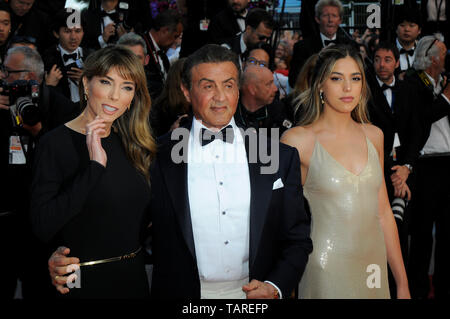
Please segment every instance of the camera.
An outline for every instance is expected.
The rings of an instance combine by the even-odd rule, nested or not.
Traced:
[[[80,69],[84,68],[83,67],[83,63],[81,59],[78,59],[74,62],[64,66],[61,68],[61,72],[62,72],[64,76],[68,77],[68,76],[67,72],[72,70],[70,69],[73,67]]]
[[[38,106],[39,94],[39,85],[37,81],[33,80],[17,80],[9,84],[2,80],[0,80],[0,86],[2,89],[1,95],[9,96],[10,104],[10,110],[15,120],[15,124],[19,126],[23,123],[32,126],[38,123],[41,119],[41,112]]]
[[[403,222],[405,210],[408,204],[408,202],[406,199],[399,197],[395,198],[394,198],[391,204],[392,211],[396,220]]]
[[[119,22],[117,25],[122,25],[124,29],[128,32],[130,32],[132,28],[129,24],[128,21],[128,16],[129,4],[126,2],[119,2],[119,8],[118,12]]]

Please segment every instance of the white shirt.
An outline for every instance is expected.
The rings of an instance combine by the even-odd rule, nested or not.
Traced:
[[[450,126],[448,116],[445,117],[433,123],[431,127],[430,135],[421,153],[424,154],[428,154],[445,153],[450,152]],[[435,96],[439,95],[442,89],[440,83],[442,80],[441,76],[437,84],[433,78],[425,72],[430,81],[433,85]],[[450,101],[444,96],[446,95],[441,94],[447,102],[450,107]]]
[[[236,17],[236,20],[239,26],[241,32],[244,32],[246,27],[245,23],[245,19],[240,18]],[[245,18],[246,18],[248,13],[248,10],[246,10],[244,14],[240,15]]]
[[[65,66],[75,62],[75,60],[71,58],[66,61],[62,58],[64,54],[70,54],[77,53],[77,56],[79,60],[83,55],[82,48],[78,47],[75,51],[71,52],[69,52],[65,50],[60,46],[62,45],[58,45],[64,65]],[[72,103],[73,102],[79,102],[80,100],[79,92],[79,88],[77,84],[72,80],[71,79],[67,79],[70,90]]]
[[[447,17],[446,16],[446,0],[439,0],[435,1],[431,0],[427,2],[428,20],[429,21],[438,21],[437,16],[438,12],[437,11],[440,5],[439,17],[439,21],[446,21]]]
[[[217,139],[202,147],[199,138],[203,124],[194,118],[188,148],[188,192],[196,256],[200,279],[204,281],[230,281],[243,279],[249,276],[249,257],[250,187],[250,180],[244,140],[239,130],[232,119],[230,123],[233,127],[235,137],[232,145]]]
[[[401,71],[404,71],[413,66],[414,61],[415,57],[415,50],[416,46],[415,45],[412,49],[414,50],[414,54],[411,56],[410,56],[407,54],[406,53],[400,54],[400,60],[399,58],[400,63],[400,67]],[[399,51],[400,53],[400,51],[403,47],[398,40],[397,38],[396,40],[396,44]],[[408,60],[409,62],[409,67],[408,64]]]
[[[320,36],[322,41],[323,47],[326,47],[325,42],[325,40],[336,40],[337,38],[336,34],[333,34],[335,35],[331,38],[328,38],[328,37],[321,33],[320,32]]]
[[[101,26],[101,32],[102,34],[99,35],[98,40],[100,47],[103,48],[107,46],[107,44],[104,40],[102,35],[104,30],[105,27],[111,23],[115,23],[114,22],[109,16],[105,16],[104,18],[103,16],[103,22]],[[115,8],[114,10],[108,11],[106,12],[109,13],[114,13],[116,12]],[[106,11],[102,8],[104,7],[101,7],[101,11]]]
[[[148,33],[151,40],[155,49],[155,51],[153,52],[151,52],[155,60],[158,61],[161,70],[164,77],[165,80],[167,76],[167,74],[162,60],[158,54],[158,51],[160,51],[160,48],[156,42],[151,34],[150,30]]]
[[[388,103],[392,110],[392,91],[391,89],[387,89],[383,91],[383,93],[385,96]],[[386,84],[389,86],[393,87],[395,84],[395,77],[394,75],[393,80],[390,84]],[[385,83],[383,82],[376,76],[376,78],[378,82],[380,87]]]

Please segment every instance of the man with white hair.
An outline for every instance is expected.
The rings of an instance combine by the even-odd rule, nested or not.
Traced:
[[[423,37],[419,42],[415,51],[414,73],[405,80],[410,92],[415,97],[410,101],[415,101],[421,123],[421,152],[415,169],[417,180],[416,201],[413,209],[411,231],[411,249],[409,265],[409,276],[411,293],[414,298],[427,298],[429,287],[428,273],[432,251],[433,240],[432,235],[433,223],[436,227],[435,242],[435,253],[433,283],[436,298],[450,297],[450,276],[448,272],[450,265],[450,260],[448,252],[450,241],[450,126],[449,118],[450,110],[450,86],[445,78],[440,74],[444,71],[444,66],[447,49],[440,34]]]

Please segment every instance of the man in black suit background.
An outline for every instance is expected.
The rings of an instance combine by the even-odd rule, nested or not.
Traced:
[[[255,47],[261,43],[266,43],[270,40],[275,24],[272,15],[265,10],[258,8],[250,10],[245,21],[245,31],[235,36],[221,45],[228,48],[238,55],[242,68],[243,60],[243,56],[249,48]]]
[[[173,298],[288,298],[302,276],[312,245],[309,235],[310,221],[305,212],[302,193],[299,156],[296,150],[286,145],[267,141],[258,143],[258,136],[240,130],[232,119],[237,107],[239,92],[239,63],[235,54],[220,46],[208,45],[198,50],[186,60],[182,74],[182,89],[188,101],[192,103],[194,117],[186,128],[180,128],[161,138],[157,157],[153,163],[151,171],[152,187],[152,216],[154,265],[152,284],[152,294],[154,298],[168,299]],[[63,256],[62,249],[53,255],[49,262],[51,276],[65,274],[65,265],[74,260]],[[258,151],[271,155],[272,162],[267,167]],[[59,278],[53,282],[61,286],[64,279]]]
[[[150,57],[149,62],[146,66],[149,77],[149,91],[153,102],[158,97],[161,92],[170,67],[170,63],[166,53],[167,49],[172,46],[175,41],[180,37],[183,31],[183,26],[181,17],[175,10],[166,10],[158,15],[155,19],[152,27],[149,31],[142,35],[147,47],[146,50]]]
[[[368,105],[369,117],[371,122],[382,130],[384,135],[384,173],[388,195],[396,220],[403,257],[406,261],[408,254],[408,240],[409,206],[405,203],[411,200],[411,191],[413,187],[413,179],[411,174],[419,155],[419,142],[420,138],[419,123],[416,107],[410,99],[409,89],[395,75],[395,71],[399,66],[399,52],[395,45],[387,42],[382,42],[375,48],[373,65],[375,73],[375,77],[368,76],[368,82],[371,93],[371,98]],[[396,296],[395,283],[391,271],[389,271],[389,278],[391,295]]]
[[[208,30],[208,35],[211,43],[221,44],[222,43],[227,42],[233,38],[238,34],[244,32],[246,27],[245,20],[248,14],[248,9],[249,0],[227,0],[228,4],[228,7],[216,15],[211,21]]]
[[[318,52],[323,48],[331,44],[347,43],[351,41],[338,33],[339,24],[341,24],[344,11],[342,4],[339,0],[319,0],[315,7],[315,20],[319,27],[320,33],[308,35],[304,34],[305,39],[298,42],[294,45],[293,55],[290,66],[289,77],[289,85],[293,88],[302,67],[308,58],[312,55]]]
[[[42,57],[44,62],[45,71],[47,71],[46,84],[57,88],[62,94],[73,102],[78,103],[80,100],[78,86],[83,66],[83,62],[92,50],[85,47],[80,47],[84,34],[84,28],[86,24],[84,18],[80,20],[81,24],[74,26],[69,26],[68,22],[72,13],[62,10],[56,14],[52,27],[53,34],[58,40],[58,44],[52,46],[45,51]]]
[[[413,200],[410,255],[408,274],[412,298],[427,298],[430,286],[428,273],[432,254],[433,238],[433,225],[435,225],[435,244],[434,271],[432,282],[436,298],[450,298],[450,276],[448,272],[450,261],[448,250],[450,243],[450,182],[450,124],[449,120],[450,108],[450,86],[441,74],[444,70],[444,66],[447,49],[440,34],[436,34],[432,36],[425,36],[417,44],[414,65],[415,73],[405,78],[410,93],[419,113],[421,134],[420,145],[420,154],[417,164],[416,175],[417,195]]]

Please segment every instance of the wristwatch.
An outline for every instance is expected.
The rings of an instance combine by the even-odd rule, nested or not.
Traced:
[[[409,172],[412,173],[413,172],[413,168],[412,165],[408,164],[404,164],[404,166],[408,168]]]

